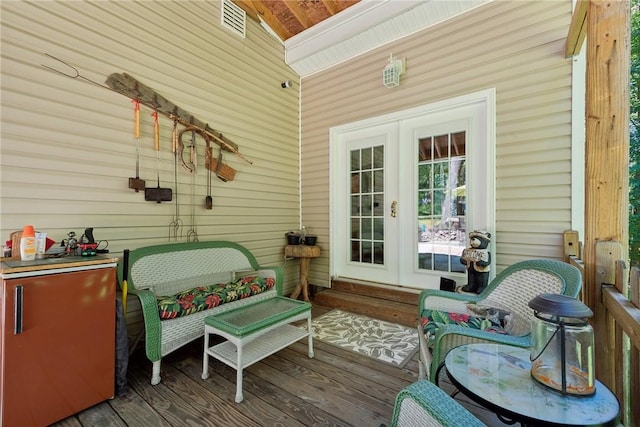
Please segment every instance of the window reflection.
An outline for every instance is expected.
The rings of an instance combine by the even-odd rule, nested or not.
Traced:
[[[459,132],[428,136],[418,140],[417,214],[418,220],[418,240],[417,244],[418,264],[419,269],[447,272],[464,272],[464,267],[460,262],[460,256],[466,245],[466,132]]]

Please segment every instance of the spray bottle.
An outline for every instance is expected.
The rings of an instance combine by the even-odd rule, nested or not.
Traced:
[[[36,256],[36,244],[35,233],[34,229],[32,225],[26,225],[23,230],[20,242],[20,256],[22,261],[27,261],[34,260]]]

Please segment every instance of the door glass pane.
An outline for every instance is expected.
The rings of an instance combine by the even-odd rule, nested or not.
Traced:
[[[375,146],[377,147],[373,147],[374,165],[373,164],[374,169],[382,169],[384,166],[384,146]]]
[[[373,184],[374,188],[374,192],[379,193],[383,192],[384,190],[384,172],[381,168],[380,170],[374,170],[373,177],[374,182]]]
[[[355,171],[360,170],[360,150],[355,150],[351,151],[351,158],[350,169],[351,171]]]
[[[354,217],[358,217],[360,214],[360,196],[356,195],[355,196],[351,196],[351,216]]]
[[[385,211],[384,188],[384,145],[351,150],[350,154],[351,192],[350,226],[351,246],[351,262],[384,264],[384,215]]]
[[[418,268],[422,270],[449,272],[464,272],[464,266],[460,261],[460,256],[466,244],[466,132],[459,132],[427,136],[417,141],[418,149],[417,205],[418,231],[417,254]]]
[[[379,241],[383,241],[384,237],[384,219],[380,217],[375,217],[374,220],[373,226],[374,240]]]
[[[379,241],[375,241],[374,244],[374,256],[373,263],[376,264],[384,264],[384,253],[383,242]]]
[[[372,222],[371,218],[362,218],[362,239],[365,240],[372,240]]]
[[[373,197],[373,210],[374,214],[373,214],[376,219],[380,219],[383,216],[384,212],[384,199],[383,194],[374,194]]]
[[[366,194],[370,194],[372,189],[372,172],[370,171],[363,171],[365,172],[361,172],[361,193]]]
[[[353,240],[359,240],[361,235],[360,226],[360,219],[358,218],[352,218],[351,221],[351,236]]]
[[[372,261],[372,242],[370,241],[362,241],[361,243],[362,251],[361,258],[361,262],[366,263],[371,263]]]
[[[372,148],[367,148],[360,150],[361,152],[361,163],[362,165],[361,170],[370,170],[372,166]]]

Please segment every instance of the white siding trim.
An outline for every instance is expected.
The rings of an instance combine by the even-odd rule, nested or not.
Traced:
[[[285,61],[303,78],[336,65],[391,42],[447,20],[492,0],[383,0],[369,1],[365,0],[350,7],[340,13],[285,41]]]

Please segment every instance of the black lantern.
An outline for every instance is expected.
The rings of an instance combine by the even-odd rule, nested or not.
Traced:
[[[569,296],[554,294],[542,294],[533,298],[528,304],[534,311],[535,319],[532,325],[531,374],[534,379],[543,385],[565,394],[588,396],[595,393],[594,362],[594,341],[593,330],[588,321],[593,315],[591,309],[578,300]]]

